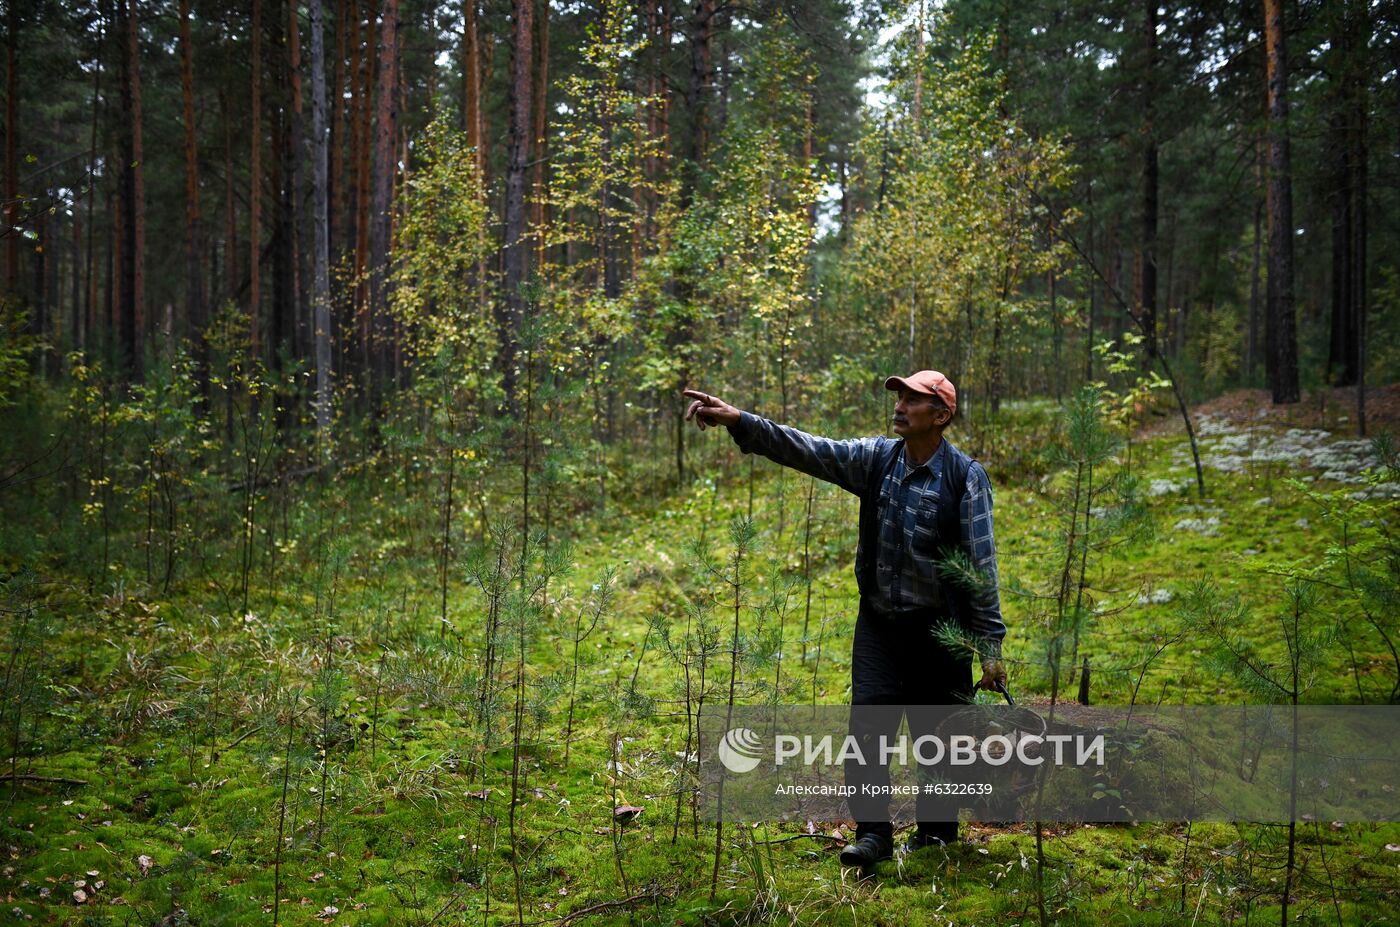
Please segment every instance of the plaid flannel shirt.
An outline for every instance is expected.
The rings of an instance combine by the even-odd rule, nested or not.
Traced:
[[[944,611],[944,593],[937,570],[938,510],[946,445],[943,441],[929,460],[911,469],[901,453],[879,487],[879,543],[875,562],[876,592],[866,598],[877,614],[896,615],[913,611]],[[864,492],[870,468],[879,464],[893,439],[883,437],[837,440],[812,435],[743,411],[740,422],[728,430],[743,452],[760,454],[776,462],[836,485],[858,496]],[[1000,611],[990,483],[983,467],[974,460],[969,467],[959,509],[959,545],[987,581],[972,598],[971,614],[964,617],[968,631],[982,641],[984,661],[998,658],[1006,629]]]

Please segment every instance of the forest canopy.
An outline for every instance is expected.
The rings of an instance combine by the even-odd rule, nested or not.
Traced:
[[[406,0],[302,4],[28,3],[7,4],[3,277],[10,395],[26,371],[55,381],[83,362],[135,384],[182,351],[195,358],[202,390],[231,358],[299,384],[288,415],[313,415],[328,436],[335,416],[381,418],[449,342],[477,359],[464,385],[481,411],[516,405],[526,330],[554,325],[574,378],[607,397],[602,434],[632,441],[625,403],[676,414],[671,396],[700,370],[777,407],[839,388],[860,395],[876,369],[941,365],[963,386],[971,411],[1104,378],[1093,347],[1136,334],[1146,367],[1168,358],[1190,400],[1236,385],[1268,384],[1277,402],[1297,401],[1300,387],[1384,381],[1393,372],[1394,252],[1396,24],[1384,9],[1356,2],[1247,5],[904,3],[425,3]]]

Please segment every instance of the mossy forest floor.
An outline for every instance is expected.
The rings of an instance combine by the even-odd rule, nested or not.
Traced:
[[[65,924],[410,925],[600,923],[1037,924],[1035,839],[1030,826],[965,825],[963,844],[885,863],[868,879],[840,869],[835,855],[851,824],[837,820],[724,829],[714,896],[715,828],[675,812],[686,738],[681,665],[664,646],[663,628],[680,639],[687,608],[732,609],[732,589],[703,568],[692,542],[703,535],[724,570],[733,521],[751,511],[757,529],[741,621],[782,635],[773,653],[742,662],[743,694],[762,698],[776,676],[782,700],[842,704],[848,699],[855,501],[824,485],[813,492],[808,533],[808,480],[760,461],[753,474],[722,432],[690,438],[701,477],[680,490],[656,480],[605,511],[577,503],[555,506],[551,535],[571,537],[572,567],[535,600],[549,602],[524,628],[528,694],[516,713],[517,628],[486,655],[487,599],[460,550],[449,564],[445,628],[433,510],[440,487],[419,483],[422,509],[410,513],[413,483],[347,478],[330,486],[303,484],[267,502],[243,609],[238,544],[180,551],[168,590],[159,546],[149,582],[145,526],[108,538],[108,575],[92,582],[98,542],[5,556],[6,694],[0,922]],[[1247,606],[1244,634],[1270,650],[1290,573],[1309,568],[1332,591],[1323,552],[1342,543],[1340,523],[1310,491],[1379,502],[1360,535],[1394,514],[1395,483],[1366,479],[1379,462],[1341,421],[1336,432],[1220,413],[1199,418],[1208,494],[1198,497],[1184,435],[1169,427],[1133,440],[1117,457],[1140,477],[1146,524],[1092,551],[1086,580],[1095,610],[1078,648],[1091,663],[1095,702],[1158,701],[1185,703],[1244,701],[1249,694],[1205,659],[1211,644],[1184,631],[1178,605],[1194,582],[1208,577]],[[1132,826],[1046,824],[1044,885],[1049,919],[1058,924],[1267,924],[1279,921],[1287,829],[1255,824],[1155,822]],[[1048,451],[1006,475],[990,452],[1013,689],[1023,696],[1048,695],[1042,599],[1063,564],[1062,473]],[[1302,822],[1289,920],[1309,924],[1400,924],[1400,824]],[[1305,696],[1305,702],[1385,702],[1398,670],[1342,594],[1328,594],[1310,620],[1341,623],[1344,634]],[[614,597],[574,658],[576,633],[609,569],[616,572]],[[1044,402],[1006,410],[1031,433],[1054,434],[1055,414]],[[712,683],[728,679],[727,626],[723,653],[711,657]],[[7,534],[98,530],[8,525]]]

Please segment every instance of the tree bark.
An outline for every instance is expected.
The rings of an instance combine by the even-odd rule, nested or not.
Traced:
[[[84,259],[83,236],[84,224],[81,218],[81,212],[75,205],[72,215],[71,297],[72,301],[69,329],[69,349],[81,352],[84,347],[84,334],[83,296],[85,289],[83,282],[83,271],[86,265]],[[90,203],[91,191],[88,195]]]
[[[95,178],[98,153],[98,134],[99,116],[103,109],[101,88],[103,72],[101,49],[105,41],[105,12],[99,7],[97,52],[93,56],[93,80],[92,119],[90,129],[88,163],[86,174],[88,192],[86,206],[86,252],[84,260],[86,272],[86,281],[82,322],[79,329],[78,349],[88,353],[95,342],[90,343],[96,320],[97,278],[95,252],[95,231],[97,223],[94,216],[97,197]]]
[[[525,193],[532,110],[533,42],[534,0],[515,0],[509,142],[506,184],[504,262],[504,300],[498,301],[499,368],[508,405],[514,408],[516,381],[516,349],[525,302],[521,289],[527,274],[528,250],[525,240],[527,223]]]
[[[107,282],[104,310],[104,348],[109,369],[120,372],[124,367],[126,326],[123,311],[124,269],[123,244],[126,235],[125,206],[129,184],[125,183],[125,172],[119,172],[118,190],[108,195],[108,211],[112,218],[107,251]],[[119,16],[116,20],[118,39],[124,16]],[[121,74],[121,86],[126,87],[125,76]]]
[[[359,326],[361,375],[372,378],[371,331],[371,314],[368,292],[367,274],[370,261],[370,170],[373,147],[371,140],[373,101],[373,83],[376,69],[374,27],[376,15],[375,0],[365,0],[363,23],[358,120],[359,147],[356,153],[356,213],[355,308]]]
[[[656,66],[658,92],[657,135],[662,141],[662,159],[668,164],[673,150],[670,133],[671,123],[670,119],[674,92],[666,71],[666,57],[670,52],[672,41],[672,24],[670,0],[657,0],[660,34]]]
[[[1299,402],[1293,270],[1293,233],[1287,91],[1288,79],[1283,0],[1264,0],[1268,101],[1269,160],[1268,195],[1269,269],[1267,283],[1267,313],[1268,371],[1273,401],[1278,404]]]
[[[1331,222],[1331,308],[1329,350],[1326,369],[1327,381],[1334,386],[1354,385],[1356,374],[1352,361],[1356,357],[1352,284],[1351,252],[1353,223],[1351,185],[1352,180],[1347,119],[1343,106],[1329,118],[1329,151],[1332,159],[1330,185],[1327,196]]]
[[[925,0],[919,0],[916,23],[916,40],[914,66],[913,122],[916,135],[923,138],[923,74],[925,63]]]
[[[1252,378],[1257,365],[1260,315],[1260,287],[1262,271],[1261,250],[1263,237],[1261,233],[1264,219],[1265,198],[1259,196],[1259,188],[1263,186],[1262,154],[1257,139],[1252,139],[1255,181],[1253,229],[1249,304],[1245,351],[1245,371],[1247,378]]]
[[[17,116],[17,43],[19,27],[18,3],[9,2],[6,29],[6,93],[4,219],[5,229],[12,229],[16,227],[18,214]],[[4,295],[17,294],[20,235],[7,233],[5,241]]]
[[[261,217],[261,56],[261,0],[252,0],[251,53],[250,67],[251,75],[251,139],[249,199],[249,294],[250,352],[255,363],[261,356],[261,282],[260,275],[261,253],[260,231]]]
[[[117,140],[118,190],[115,219],[117,232],[114,245],[113,304],[113,323],[115,330],[114,368],[122,376],[130,376],[135,366],[136,347],[135,310],[132,300],[134,289],[132,254],[134,238],[134,127],[132,65],[130,50],[130,10],[127,0],[116,0],[116,25],[114,37],[120,51],[121,72],[120,78],[121,121]]]
[[[351,270],[358,270],[358,203],[360,152],[362,144],[360,110],[363,98],[362,73],[364,69],[360,28],[360,9],[358,0],[349,0],[347,11],[347,30],[350,47],[349,71],[347,78],[350,97],[346,114],[349,160],[348,176],[344,172],[337,174],[337,183],[343,183],[342,207],[340,213],[342,246],[351,257]]]
[[[238,273],[237,256],[237,224],[234,171],[232,120],[228,105],[227,94],[221,90],[219,96],[225,139],[225,204],[226,218],[224,251],[225,279],[222,291],[226,299],[235,299]]]
[[[190,0],[180,0],[181,77],[185,150],[186,196],[185,260],[186,266],[186,292],[185,321],[192,336],[196,337],[204,330],[202,280],[199,255],[198,227],[200,218],[196,127],[195,123],[193,53],[190,25]]]
[[[290,223],[290,308],[293,314],[293,345],[295,358],[308,358],[312,350],[310,304],[306,296],[311,274],[309,264],[310,250],[306,244],[304,159],[305,153],[305,134],[299,12],[299,0],[288,0],[288,71],[291,93],[291,130],[288,142],[289,165],[288,216]]]
[[[1352,88],[1352,114],[1354,122],[1350,146],[1352,153],[1350,160],[1353,172],[1352,195],[1351,291],[1354,316],[1352,328],[1355,333],[1355,354],[1357,422],[1358,434],[1364,438],[1367,434],[1366,387],[1367,340],[1369,299],[1368,276],[1369,212],[1368,131],[1369,107],[1367,82],[1370,68],[1360,67],[1355,70]],[[1353,8],[1358,31],[1353,40],[1355,49],[1369,49],[1372,29],[1369,20],[1369,9],[1365,3],[1357,2]]]
[[[535,43],[535,77],[531,135],[533,151],[531,157],[534,166],[533,193],[535,199],[533,221],[536,230],[541,230],[548,220],[548,208],[545,200],[549,183],[547,129],[547,116],[549,64],[549,0],[541,0],[536,16]],[[543,264],[545,236],[540,231],[536,231],[537,251],[536,264]]]
[[[335,21],[335,62],[328,100],[330,109],[329,164],[326,184],[328,203],[326,238],[328,255],[336,252],[339,241],[334,237],[339,233],[344,212],[343,154],[344,136],[344,92],[346,85],[346,21],[348,5],[344,0],[336,0]]]
[[[1332,111],[1329,122],[1329,147],[1334,160],[1328,197],[1332,223],[1332,276],[1331,334],[1327,367],[1329,383],[1354,387],[1359,382],[1366,295],[1366,221],[1367,154],[1366,131],[1369,63],[1367,59],[1370,28],[1365,4],[1350,0],[1332,8]]]
[[[311,23],[312,133],[313,214],[312,221],[314,277],[313,288],[314,324],[314,351],[316,371],[316,421],[324,454],[329,437],[332,412],[329,269],[329,183],[327,159],[325,73],[322,0],[309,0]]]
[[[129,0],[128,35],[128,52],[130,57],[132,158],[132,196],[133,208],[131,245],[132,283],[131,301],[133,337],[132,348],[132,374],[137,381],[142,380],[145,349],[145,176],[143,150],[143,105],[140,75],[139,24],[137,0]]]
[[[652,0],[646,4],[646,32],[648,43],[648,64],[646,76],[646,124],[647,136],[652,145],[644,163],[644,176],[647,181],[641,192],[641,211],[643,218],[637,229],[644,251],[648,245],[655,247],[655,218],[658,206],[656,187],[660,180],[661,163],[668,149],[668,142],[664,134],[665,108],[669,89],[664,70],[665,56],[669,48],[669,15],[664,0]]]
[[[1158,149],[1155,133],[1157,0],[1146,0],[1144,21],[1145,69],[1143,108],[1143,141],[1141,276],[1140,300],[1143,332],[1146,339],[1146,364],[1150,366],[1157,351],[1157,281],[1158,193],[1159,180]]]
[[[374,185],[370,228],[369,283],[373,369],[371,375],[371,392],[375,408],[378,408],[379,391],[391,375],[390,315],[387,308],[387,269],[394,184],[397,172],[398,62],[398,36],[399,0],[386,0],[381,21],[374,155]]]
[[[693,202],[699,185],[700,171],[708,146],[709,107],[711,94],[713,21],[715,13],[714,0],[694,0],[689,23],[690,41],[690,71],[686,92],[690,136],[686,162],[681,173],[678,203],[681,210],[688,209]],[[678,410],[675,421],[675,459],[678,485],[685,481],[685,424]],[[692,340],[692,323],[683,314],[674,330],[668,334],[668,347],[679,351]],[[684,388],[689,380],[688,364],[682,363],[677,375],[676,392]],[[682,304],[689,303],[693,295],[686,285],[676,287],[676,296]]]
[[[295,169],[291,144],[290,119],[289,43],[283,6],[274,6],[267,37],[273,50],[271,107],[269,127],[271,155],[268,174],[268,186],[273,194],[270,236],[268,250],[271,261],[271,276],[268,342],[269,364],[274,369],[281,370],[284,353],[295,353],[294,267],[292,186]]]
[[[31,265],[33,280],[30,296],[29,332],[42,342],[48,332],[47,304],[48,300],[46,266],[49,260],[51,249],[50,216],[46,210],[40,210],[32,217],[35,244],[34,255]],[[46,373],[48,350],[40,350],[37,359],[40,377]],[[52,194],[48,189],[41,187],[38,193],[42,201],[51,201]]]
[[[1085,367],[1084,381],[1091,384],[1094,379],[1094,369],[1093,365],[1095,330],[1097,314],[1098,280],[1092,275],[1088,281],[1089,297],[1086,312]],[[1092,179],[1088,185],[1086,198],[1087,204],[1088,250],[1090,255],[1095,254],[1096,220],[1093,196],[1093,184]]]
[[[714,0],[695,0],[691,22],[691,65],[690,78],[687,87],[687,104],[690,110],[691,132],[690,147],[691,173],[698,171],[708,147],[708,113],[712,73],[711,54],[711,45],[713,34]],[[689,186],[693,195],[693,181]]]
[[[481,96],[481,62],[477,5],[477,0],[463,0],[464,56],[463,64],[464,128],[469,146],[475,150],[475,161],[479,175],[484,181],[485,173]]]
[[[493,140],[498,136],[492,120],[492,114],[487,104],[486,96],[493,79],[498,43],[492,40],[488,31],[484,38],[481,33],[484,26],[485,3],[483,3],[482,18],[478,18],[478,49],[480,65],[480,75],[479,86],[481,94],[480,109],[480,154],[483,188],[489,189],[488,183],[492,169]],[[503,252],[497,248],[492,258],[498,271],[502,267]],[[507,128],[509,119],[507,114]]]

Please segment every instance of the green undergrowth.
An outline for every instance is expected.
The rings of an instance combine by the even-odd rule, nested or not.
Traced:
[[[507,640],[486,677],[487,600],[460,544],[450,568],[445,626],[430,504],[378,478],[356,477],[286,495],[259,552],[246,612],[233,594],[235,550],[215,544],[185,559],[169,589],[145,579],[143,534],[133,529],[111,540],[113,567],[104,582],[89,584],[68,535],[8,546],[3,886],[6,919],[59,924],[273,924],[419,924],[597,923],[1037,924],[1035,839],[1030,825],[966,824],[964,844],[885,862],[867,879],[836,865],[849,821],[725,826],[712,897],[715,829],[676,804],[687,747],[682,666],[664,639],[705,612],[726,642],[734,603],[726,579],[736,520],[752,515],[756,532],[745,560],[741,701],[848,702],[856,502],[833,488],[737,456],[721,433],[696,453],[700,476],[680,489],[620,488],[608,510],[560,504],[544,546],[569,545],[571,569],[552,579],[526,635],[527,687],[518,753],[512,749],[515,645]],[[1185,480],[1177,436],[1133,442],[1109,466],[1133,466],[1143,516],[1095,550],[1084,579],[1089,610],[1077,654],[1090,664],[1093,702],[1239,703],[1250,693],[1207,658],[1211,643],[1191,635],[1179,605],[1203,580],[1242,603],[1243,632],[1276,657],[1284,644],[1270,637],[1290,580],[1319,565],[1341,528],[1314,494],[1343,487],[1279,463],[1230,474],[1208,469],[1204,499]],[[1279,917],[1284,829],[1264,824],[1045,825],[1047,915],[1057,924],[1269,923]],[[996,487],[996,516],[1012,687],[1023,699],[1048,697],[1043,597],[1065,556],[1057,498],[1066,478],[1042,439],[1054,431],[1042,409],[1012,471],[998,469],[1016,434],[997,434],[984,457]],[[1289,912],[1308,924],[1400,924],[1400,829],[1390,824],[1306,822],[1298,829],[1298,875]],[[1311,620],[1350,622],[1349,646],[1337,646],[1304,700],[1316,702],[1384,701],[1396,671],[1382,642],[1339,605]],[[612,571],[614,596],[573,657],[579,619]],[[711,682],[728,678],[728,646],[710,655]],[[567,706],[576,664],[575,721],[568,732]],[[512,767],[517,760],[514,841],[511,837]],[[1153,479],[1178,485],[1152,496]]]

